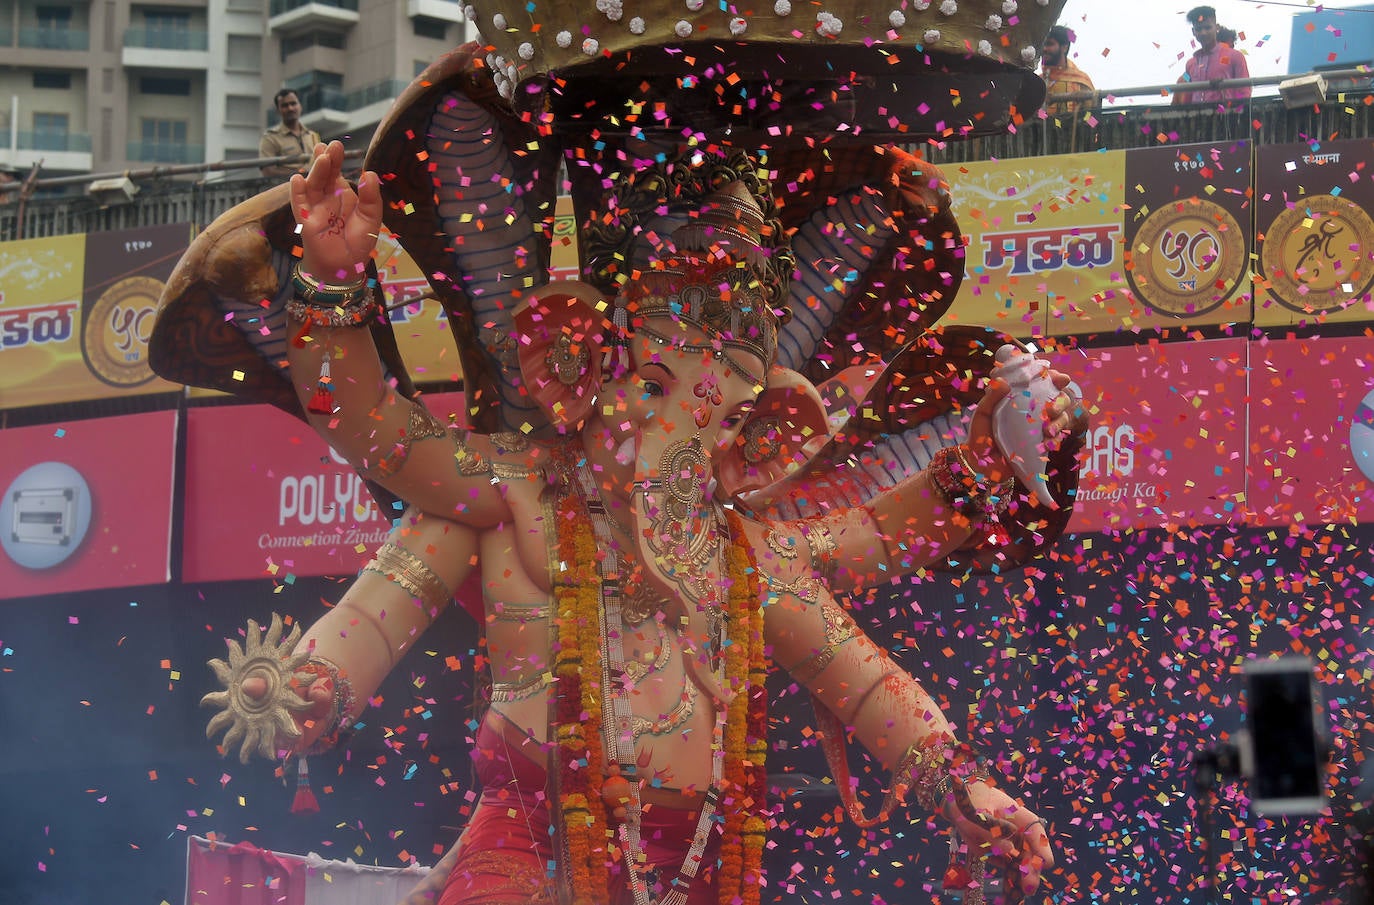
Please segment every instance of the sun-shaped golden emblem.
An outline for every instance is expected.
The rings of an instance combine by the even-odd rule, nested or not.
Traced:
[[[200,705],[224,708],[206,726],[207,739],[226,728],[221,748],[226,752],[241,741],[239,760],[246,764],[252,752],[270,760],[276,756],[279,741],[299,738],[301,733],[292,716],[312,707],[291,686],[293,678],[305,688],[315,677],[308,672],[297,674],[296,670],[308,661],[308,652],[293,653],[302,631],[297,624],[283,640],[283,619],[275,612],[265,636],[255,621],[248,620],[245,644],[242,648],[234,639],[227,639],[228,661],[213,658],[208,664],[227,690],[205,694]],[[262,679],[267,690],[259,699],[246,694],[242,686],[246,679]]]

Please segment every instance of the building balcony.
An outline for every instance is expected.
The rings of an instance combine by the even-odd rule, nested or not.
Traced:
[[[20,27],[18,47],[52,50],[83,51],[89,50],[89,31],[84,29],[38,27]]]
[[[407,0],[407,15],[412,18],[421,17],[460,24],[466,22],[466,18],[463,14],[463,5],[455,0]]]
[[[195,164],[204,162],[205,150],[203,145],[182,144],[159,142],[142,142],[132,141],[127,143],[126,156],[130,163],[179,164]]]
[[[296,90],[303,107],[302,121],[304,125],[318,132],[326,138],[377,123],[409,83],[405,80],[387,79],[347,92],[331,87],[315,86]],[[276,113],[268,113],[268,127],[277,124]]]
[[[270,7],[269,30],[275,34],[290,34],[320,27],[350,27],[359,21],[358,0],[272,0]]]
[[[19,131],[14,146],[8,145],[9,134],[3,136],[7,143],[0,149],[0,163],[17,170],[27,170],[41,161],[44,173],[65,172],[89,172],[93,165],[91,136],[85,133],[29,132]]]
[[[201,30],[167,29],[132,27],[125,31],[121,59],[123,66],[133,68],[150,68],[183,70],[204,70],[209,68],[208,32]]]
[[[348,100],[344,90],[335,87],[315,85],[295,90],[302,107],[301,121],[306,127],[314,130],[326,139],[348,129]],[[279,121],[274,111],[268,114],[268,125],[273,126]]]
[[[407,81],[389,78],[347,93],[348,129],[355,130],[363,126],[377,123],[384,116],[400,93],[409,85]]]

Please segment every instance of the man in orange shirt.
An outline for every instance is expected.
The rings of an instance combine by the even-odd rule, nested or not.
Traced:
[[[1095,91],[1094,85],[1090,77],[1067,57],[1075,35],[1065,26],[1057,25],[1051,28],[1042,46],[1042,76],[1047,86],[1046,112],[1051,116],[1074,113],[1085,103],[1081,100],[1053,101],[1055,95]]]

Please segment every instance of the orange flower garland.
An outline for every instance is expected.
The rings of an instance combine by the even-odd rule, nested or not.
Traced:
[[[726,788],[721,802],[733,799],[727,811],[720,859],[722,863],[718,901],[723,905],[759,905],[762,889],[762,857],[766,833],[766,762],[767,698],[764,683],[767,668],[763,639],[763,617],[757,571],[745,538],[743,523],[737,513],[727,512],[732,542],[727,552],[727,567],[730,580],[726,612],[729,644],[726,649],[727,681],[735,694],[731,702],[726,730],[725,765]]]
[[[601,584],[595,533],[586,505],[572,489],[557,501],[558,546],[562,569],[556,587],[558,646],[554,660],[558,694],[556,731],[565,872],[575,905],[602,905],[609,901],[610,875],[615,854],[608,843],[614,837],[600,792],[607,775],[601,738],[602,690]],[[727,711],[724,747],[724,778],[721,799],[724,821],[717,899],[724,905],[759,905],[762,886],[762,856],[766,832],[766,707],[763,615],[757,574],[738,514],[729,513],[731,543],[727,552],[728,589],[726,611],[725,684],[734,694]]]
[[[601,726],[599,579],[596,569],[596,546],[587,513],[571,492],[560,499],[557,509],[559,526],[571,525],[573,530],[558,530],[559,553],[563,570],[556,585],[558,649],[555,655],[555,676],[557,684],[556,736],[558,749],[559,793],[567,877],[570,882],[574,905],[603,905],[608,901],[609,877],[606,845],[607,823],[600,791],[604,777]]]

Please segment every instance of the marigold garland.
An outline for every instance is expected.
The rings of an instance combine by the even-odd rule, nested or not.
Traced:
[[[586,507],[576,491],[569,491],[558,500],[558,550],[562,561],[555,592],[558,614],[558,649],[554,655],[558,697],[556,734],[566,872],[575,905],[603,905],[608,902],[613,853],[608,842],[614,838],[600,793],[606,770],[601,735],[601,583],[594,529]],[[759,905],[762,888],[762,857],[766,832],[766,750],[767,702],[764,680],[767,668],[763,639],[763,615],[757,573],[739,515],[729,512],[731,543],[727,552],[728,590],[726,608],[726,687],[735,692],[727,711],[721,805],[725,818],[718,876],[718,901],[724,905]]]
[[[609,899],[608,854],[606,850],[607,821],[600,793],[604,770],[600,739],[601,707],[599,629],[599,578],[596,571],[596,548],[588,514],[571,493],[560,499],[557,509],[559,527],[570,525],[573,530],[557,530],[561,570],[554,592],[558,610],[558,649],[555,655],[555,675],[557,683],[556,735],[558,746],[559,793],[568,876],[575,905],[604,905]]]
[[[721,873],[718,901],[724,905],[759,905],[762,889],[762,856],[766,831],[766,765],[767,697],[764,683],[767,668],[763,635],[763,613],[758,576],[740,516],[731,510],[727,514],[732,542],[727,552],[729,587],[726,617],[730,643],[726,649],[727,681],[735,694],[730,705],[726,730],[725,773],[727,787],[721,800],[734,799],[732,806],[725,807],[726,817],[721,853]]]

